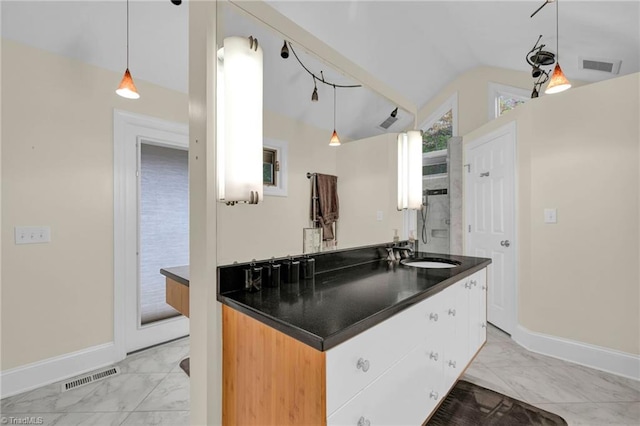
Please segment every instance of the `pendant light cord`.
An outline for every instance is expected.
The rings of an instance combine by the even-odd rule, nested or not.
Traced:
[[[334,120],[334,132],[336,129],[336,87],[335,85],[333,86],[334,92],[334,112],[333,116]]]
[[[557,43],[556,50],[556,64],[559,64],[559,14],[558,9],[559,11],[559,5],[558,7],[559,0],[556,0],[556,45]]]
[[[126,50],[127,54],[126,61],[126,67],[128,70],[129,66],[129,0],[127,0],[126,3],[127,8],[127,12],[126,17],[127,15],[126,26]]]

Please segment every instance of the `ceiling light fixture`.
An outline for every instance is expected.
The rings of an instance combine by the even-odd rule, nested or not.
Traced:
[[[560,66],[559,61],[559,20],[558,5],[559,1],[556,0],[556,44],[557,42],[556,51],[556,65],[555,67],[549,83],[545,91],[545,94],[552,94],[559,93],[571,88],[571,84],[564,74]]]
[[[340,146],[341,144],[338,135],[336,131],[336,88],[334,85],[334,116],[333,114],[334,129],[331,137],[330,140],[329,146]]]
[[[315,77],[314,80],[314,88],[311,99],[313,103],[314,102],[317,102],[319,98],[318,97],[317,88],[315,80]]]
[[[281,47],[281,52],[280,54],[283,59],[287,59],[289,56],[289,50],[287,46],[287,42],[285,40],[282,49]]]
[[[312,93],[311,100],[313,102],[317,102],[319,98],[317,91],[317,86],[316,82],[319,81],[329,86],[332,86],[334,91],[334,128],[332,136],[330,140],[330,146],[338,146],[341,144],[337,133],[335,129],[336,103],[336,88],[354,88],[363,87],[360,85],[343,85],[334,83],[329,81],[324,78],[323,71],[320,71],[320,76],[318,76],[308,69],[302,62],[298,56],[290,42],[285,41],[281,51],[281,57],[286,59],[289,55],[289,51],[291,51],[299,64],[307,73],[313,77],[314,83],[314,89]]]
[[[126,35],[126,69],[124,75],[116,92],[119,96],[130,99],[136,99],[141,98],[134,83],[131,74],[129,70],[129,0],[127,0],[126,4],[127,8]]]
[[[528,64],[532,67],[531,76],[536,80],[532,91],[531,98],[535,98],[539,96],[539,91],[542,85],[548,81],[549,77],[549,71],[542,69],[543,66],[551,65],[555,63],[555,55],[549,51],[541,50],[547,45],[543,44],[538,45],[543,35],[540,35],[533,47],[527,54],[525,58]]]

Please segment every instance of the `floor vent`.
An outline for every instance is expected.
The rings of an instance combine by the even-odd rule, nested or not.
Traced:
[[[614,74],[618,74],[620,69],[621,64],[621,60],[619,60],[584,58],[580,57],[579,60],[580,68],[583,69],[599,71]]]
[[[87,374],[83,376],[71,379],[69,381],[62,383],[62,392],[63,392],[83,386],[118,374],[120,373],[119,367],[110,367],[105,369],[92,373]]]

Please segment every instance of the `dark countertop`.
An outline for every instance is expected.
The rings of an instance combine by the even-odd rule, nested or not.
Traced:
[[[160,273],[165,276],[179,283],[184,285],[189,286],[189,264],[184,266],[172,267],[160,269]]]
[[[449,269],[424,269],[406,266],[398,263],[380,260],[316,274],[313,280],[300,280],[300,284],[281,284],[279,288],[268,288],[263,286],[261,291],[252,294],[242,289],[218,293],[219,301],[300,341],[320,351],[325,351],[372,327],[399,312],[441,291],[450,285],[489,265],[490,259],[427,253],[419,253],[414,257],[434,257],[458,260],[462,265]]]

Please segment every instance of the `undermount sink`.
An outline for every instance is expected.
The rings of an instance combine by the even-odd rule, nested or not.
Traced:
[[[419,258],[417,259],[406,259],[401,261],[401,263],[407,266],[421,268],[454,268],[461,265],[461,262],[455,260],[439,258]]]

